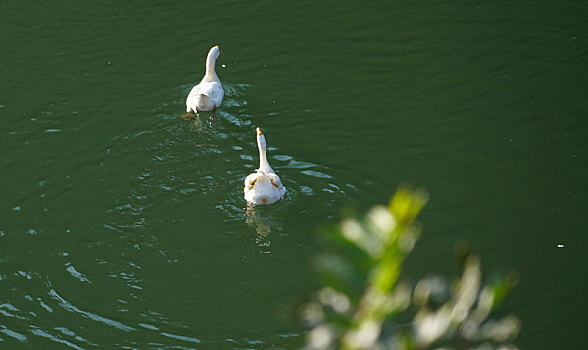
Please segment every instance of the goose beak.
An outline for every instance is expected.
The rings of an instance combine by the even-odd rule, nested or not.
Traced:
[[[219,50],[219,55],[222,54],[222,50],[220,49],[219,45],[216,45],[216,46]]]
[[[263,133],[259,127],[257,127],[256,130],[257,135],[263,135]]]

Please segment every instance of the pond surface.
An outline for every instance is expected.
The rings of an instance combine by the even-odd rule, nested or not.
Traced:
[[[315,239],[321,225],[338,223],[347,207],[363,212],[375,204],[386,203],[397,186],[405,181],[428,189],[431,199],[421,216],[424,232],[405,268],[414,280],[428,273],[456,274],[453,247],[460,240],[468,241],[480,255],[486,272],[518,270],[521,282],[500,311],[517,313],[524,326],[517,343],[523,349],[582,348],[586,311],[586,259],[580,256],[587,230],[588,30],[588,6],[582,1],[541,2],[463,1],[452,3],[415,1],[362,3],[356,2],[216,2],[100,1],[89,3],[62,0],[35,4],[11,0],[0,2],[0,303],[0,347],[5,348],[137,348],[213,349],[298,348],[305,332],[290,315],[293,303],[317,286],[309,261],[322,249]],[[270,148],[268,158],[288,190],[285,201],[270,207],[248,208],[242,197],[242,181],[258,164],[254,128],[263,128]],[[183,120],[186,95],[203,74],[206,52],[217,43],[223,50],[216,67],[227,95],[211,125],[205,112],[199,119]]]

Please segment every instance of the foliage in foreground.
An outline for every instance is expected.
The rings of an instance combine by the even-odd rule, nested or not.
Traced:
[[[417,215],[428,200],[425,192],[404,187],[398,190],[387,207],[377,206],[370,211],[363,220],[347,219],[328,234],[329,244],[334,249],[318,258],[317,265],[324,279],[323,287],[302,310],[303,318],[311,328],[306,341],[305,349],[453,349],[517,349],[510,343],[521,329],[518,319],[511,315],[498,319],[489,319],[490,314],[517,282],[513,273],[491,284],[483,284],[479,259],[466,248],[461,250],[462,275],[452,283],[444,278],[436,276],[423,278],[414,287],[401,280],[402,264],[415,245],[420,233],[420,227],[416,221]],[[393,322],[402,316],[409,321],[402,325]],[[408,315],[398,314],[408,309],[413,312]]]

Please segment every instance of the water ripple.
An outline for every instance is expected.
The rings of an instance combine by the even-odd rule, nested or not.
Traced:
[[[83,274],[77,270],[76,269],[71,263],[68,263],[64,266],[67,266],[66,270],[70,273],[73,277],[82,282],[91,283],[91,281]]]
[[[27,337],[25,335],[12,330],[3,325],[0,325],[0,332],[5,334],[22,342],[23,342],[27,341]]]
[[[50,288],[49,293],[52,298],[58,302],[60,306],[68,311],[73,312],[95,321],[103,323],[107,325],[118,329],[127,332],[135,330],[135,328],[125,325],[122,323],[99,315],[86,311],[80,309],[66,300],[62,297],[52,288]]]
[[[83,350],[83,348],[71,342],[64,339],[62,339],[57,336],[51,334],[39,328],[33,326],[31,332],[35,335],[46,338],[57,343],[60,343],[77,350]]]
[[[172,338],[173,339],[185,341],[195,343],[200,343],[202,342],[198,339],[193,337],[183,336],[165,332],[161,332],[160,334],[166,337]]]

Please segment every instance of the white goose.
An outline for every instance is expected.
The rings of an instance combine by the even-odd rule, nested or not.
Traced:
[[[188,114],[183,116],[189,117],[189,113],[192,111],[197,114],[200,111],[214,111],[221,105],[224,95],[224,91],[215,70],[216,59],[222,54],[218,45],[211,48],[207,56],[206,63],[206,71],[204,76],[200,83],[192,88],[186,100],[186,111]]]
[[[258,149],[259,149],[260,162],[259,169],[254,173],[247,176],[244,182],[244,198],[249,202],[256,204],[272,204],[279,200],[281,200],[286,192],[286,188],[283,186],[279,177],[269,165],[266,155],[266,142],[264,134],[259,127],[256,128]]]

